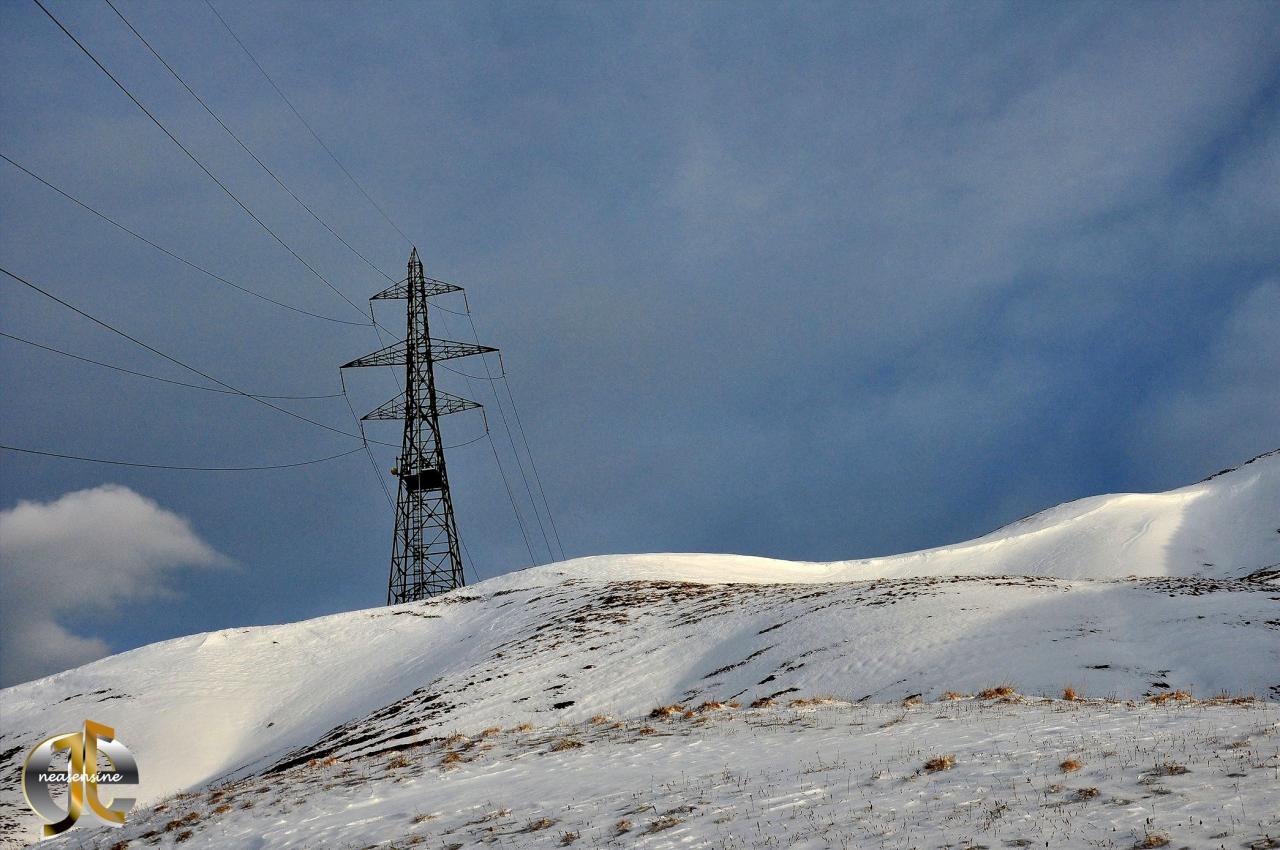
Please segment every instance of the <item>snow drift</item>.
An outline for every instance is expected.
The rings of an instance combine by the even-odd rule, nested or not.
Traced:
[[[660,554],[585,558],[513,573],[421,603],[346,613],[289,625],[216,631],[155,644],[0,692],[0,760],[15,774],[29,748],[47,735],[77,728],[87,717],[113,726],[139,759],[142,803],[219,779],[278,771],[314,760],[385,753],[455,731],[474,732],[493,725],[582,721],[597,714],[634,715],[671,702],[830,694],[870,704],[1010,682],[1026,693],[1057,694],[1068,684],[1085,695],[1131,697],[1183,689],[1206,695],[1220,691],[1280,700],[1280,649],[1276,575],[1280,565],[1280,453],[1273,452],[1196,484],[1166,493],[1101,496],[1061,505],[966,543],[897,556],[823,564],[724,555]],[[25,842],[33,822],[14,783],[0,787],[0,831]]]

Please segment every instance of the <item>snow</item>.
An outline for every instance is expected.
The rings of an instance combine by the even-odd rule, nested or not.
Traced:
[[[1182,801],[1167,811],[1207,822],[1230,811],[1231,846],[1277,827],[1261,815],[1274,781],[1280,649],[1275,572],[1280,559],[1280,456],[1274,452],[1226,474],[1167,493],[1101,496],[1061,505],[967,543],[890,557],[819,565],[726,555],[639,555],[586,558],[513,573],[422,603],[346,613],[288,625],[219,631],[148,646],[0,692],[0,759],[14,768],[44,736],[78,728],[86,717],[113,726],[138,758],[143,806],[195,789],[228,785],[272,803],[214,817],[207,804],[187,847],[365,846],[408,836],[410,793],[441,820],[422,822],[431,847],[447,846],[446,825],[466,836],[486,799],[513,812],[490,823],[508,845],[548,846],[577,830],[585,844],[759,846],[751,830],[791,829],[780,846],[841,846],[839,836],[931,845],[984,833],[978,812],[1006,803],[990,832],[1006,839],[1098,836],[1128,843],[1154,810],[1163,818],[1171,795],[1131,787],[1160,748],[1205,766],[1159,781]],[[1088,752],[1100,795],[1153,802],[1065,804],[1044,792],[1051,760],[1065,747]],[[639,735],[643,717],[657,705],[773,697],[784,705],[671,727],[671,736]],[[696,804],[681,824],[643,838],[611,839],[607,820],[631,799],[660,811]],[[1057,696],[1068,684],[1084,695],[1135,703],[934,703],[947,689],[968,693],[1006,681],[1025,694]],[[535,730],[486,738],[483,757],[442,772],[435,763],[444,736],[528,722]],[[15,783],[0,787],[0,841],[22,844],[37,833]],[[1200,696],[1253,693],[1264,700],[1251,705],[1149,705],[1143,698],[1182,689]],[[1218,770],[1236,756],[1217,754],[1226,739],[1247,740],[1255,762],[1234,785]],[[914,775],[928,749],[957,753],[957,766],[944,774]],[[77,826],[65,842],[108,846],[122,834]],[[845,700],[839,707],[787,710],[787,699],[823,694]],[[331,787],[291,794],[288,787],[349,768],[357,770]],[[758,800],[807,783],[814,793],[766,810]],[[123,835],[137,837],[165,814],[135,810]],[[546,736],[579,736],[588,746],[547,756]],[[391,752],[432,764],[384,777]],[[838,752],[847,766],[811,774],[813,754]],[[512,832],[538,816],[556,820],[555,829]],[[588,721],[597,714],[627,719],[609,732]],[[1194,845],[1214,846],[1210,831],[1183,832]],[[882,812],[847,821],[864,799]],[[906,711],[898,703],[916,693],[930,704]],[[744,780],[714,779],[725,769]]]

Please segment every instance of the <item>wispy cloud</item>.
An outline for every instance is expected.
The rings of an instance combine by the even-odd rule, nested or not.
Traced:
[[[102,657],[111,647],[99,637],[79,634],[73,622],[77,614],[123,611],[128,604],[164,593],[164,576],[180,566],[212,566],[227,561],[193,531],[188,521],[124,486],[107,485],[69,493],[49,502],[24,501],[0,513],[0,621],[0,687],[46,675]]]

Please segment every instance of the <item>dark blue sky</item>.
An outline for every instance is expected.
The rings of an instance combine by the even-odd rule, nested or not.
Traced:
[[[1279,445],[1280,9],[1275,3],[836,4],[305,4],[217,2],[218,8],[338,156],[418,245],[429,275],[466,285],[483,341],[500,346],[567,554],[715,550],[821,561],[887,553],[963,540],[1047,505],[1099,492],[1171,488]],[[191,631],[278,621],[379,604],[384,597],[391,517],[364,456],[284,472],[212,475],[93,466],[3,454],[0,509],[109,483],[123,485],[183,518],[229,565],[156,571],[113,603],[50,612],[68,630],[119,649]],[[159,243],[242,284],[331,317],[359,317],[224,196],[31,2],[0,4],[1,151]],[[247,390],[276,394],[336,392],[338,365],[379,346],[372,330],[309,319],[232,291],[132,240],[0,161],[1,264],[164,350]],[[352,442],[248,402],[118,375],[0,338],[0,443],[156,463],[225,465],[287,462],[345,451]],[[401,276],[408,248],[311,139],[203,3],[118,2],[118,7],[264,161],[336,230],[389,274]],[[357,304],[386,284],[282,192],[168,75],[105,4],[50,1],[50,9],[249,206]],[[528,564],[486,441],[450,454],[459,524],[482,578]],[[0,280],[0,331],[182,381],[191,377],[7,280]],[[366,370],[348,379],[361,413],[394,393],[391,376]],[[351,424],[343,401],[289,402],[292,409],[345,429]],[[450,443],[480,434],[478,416],[448,422]],[[84,573],[85,590],[115,580],[106,567]],[[375,437],[397,441],[395,425],[372,426]],[[404,319],[384,306],[380,320],[399,328]]]

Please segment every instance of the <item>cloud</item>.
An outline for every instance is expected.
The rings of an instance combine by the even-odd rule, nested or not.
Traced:
[[[108,643],[96,637],[77,635],[58,621],[79,612],[115,612],[125,604],[164,593],[164,574],[180,566],[210,566],[227,560],[197,536],[188,521],[129,489],[115,484],[67,493],[51,502],[20,501],[15,507],[0,512],[0,619],[5,624],[0,634],[0,686],[8,686],[86,663],[109,653]]]

